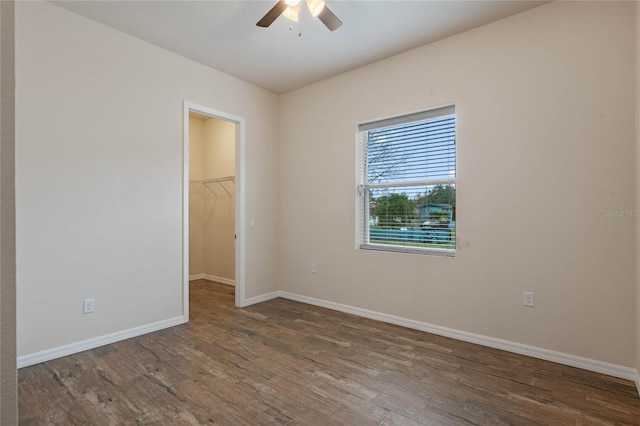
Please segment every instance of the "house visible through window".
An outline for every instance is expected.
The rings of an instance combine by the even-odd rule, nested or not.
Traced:
[[[358,125],[358,223],[357,246],[363,249],[455,255],[456,227],[456,154],[455,109],[451,106]]]

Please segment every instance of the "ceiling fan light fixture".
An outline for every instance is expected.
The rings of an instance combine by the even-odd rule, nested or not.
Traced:
[[[276,4],[256,23],[257,26],[265,28],[270,26],[280,15],[285,15],[289,20],[298,21],[300,4],[302,0],[278,0]],[[313,16],[318,18],[330,31],[334,31],[343,25],[342,21],[325,5],[324,0],[304,0],[307,6]]]
[[[321,13],[325,6],[325,4],[323,0],[305,0],[306,4],[310,11],[312,15],[312,16],[316,17]]]
[[[299,18],[299,12],[300,8],[299,5],[292,6],[290,5],[287,7],[283,13],[283,16],[291,20],[291,21],[298,22]]]

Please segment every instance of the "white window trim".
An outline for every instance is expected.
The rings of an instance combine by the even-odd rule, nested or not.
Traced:
[[[368,193],[368,188],[381,188],[434,185],[441,184],[456,184],[456,178],[393,182],[389,183],[371,183],[365,182],[367,159],[367,143],[362,136],[363,132],[378,128],[414,121],[419,121],[447,115],[455,115],[455,105],[452,104],[423,111],[369,121],[357,123],[355,127],[356,180],[355,203],[356,208],[355,215],[356,228],[355,239],[355,249],[365,251],[387,252],[424,255],[431,255],[449,257],[456,257],[458,234],[456,225],[455,249],[445,249],[390,245],[369,243],[370,226],[365,214],[365,206],[369,206]],[[457,172],[457,145],[455,154],[456,162],[456,176]],[[458,121],[456,116],[455,128],[457,137],[457,127]]]

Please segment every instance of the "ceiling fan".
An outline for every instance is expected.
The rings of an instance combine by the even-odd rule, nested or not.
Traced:
[[[268,27],[281,15],[297,22],[298,20],[300,4],[302,0],[279,0],[273,8],[267,12],[263,18],[258,21],[256,25],[260,27]],[[304,0],[307,6],[314,17],[318,17],[331,32],[338,29],[343,23],[325,4],[323,0]]]

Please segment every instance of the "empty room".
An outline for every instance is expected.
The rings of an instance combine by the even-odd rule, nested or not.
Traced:
[[[640,3],[633,1],[361,1],[325,0],[203,1],[4,1],[0,2],[1,39],[0,260],[0,424],[49,425],[209,425],[479,425],[640,424]]]

